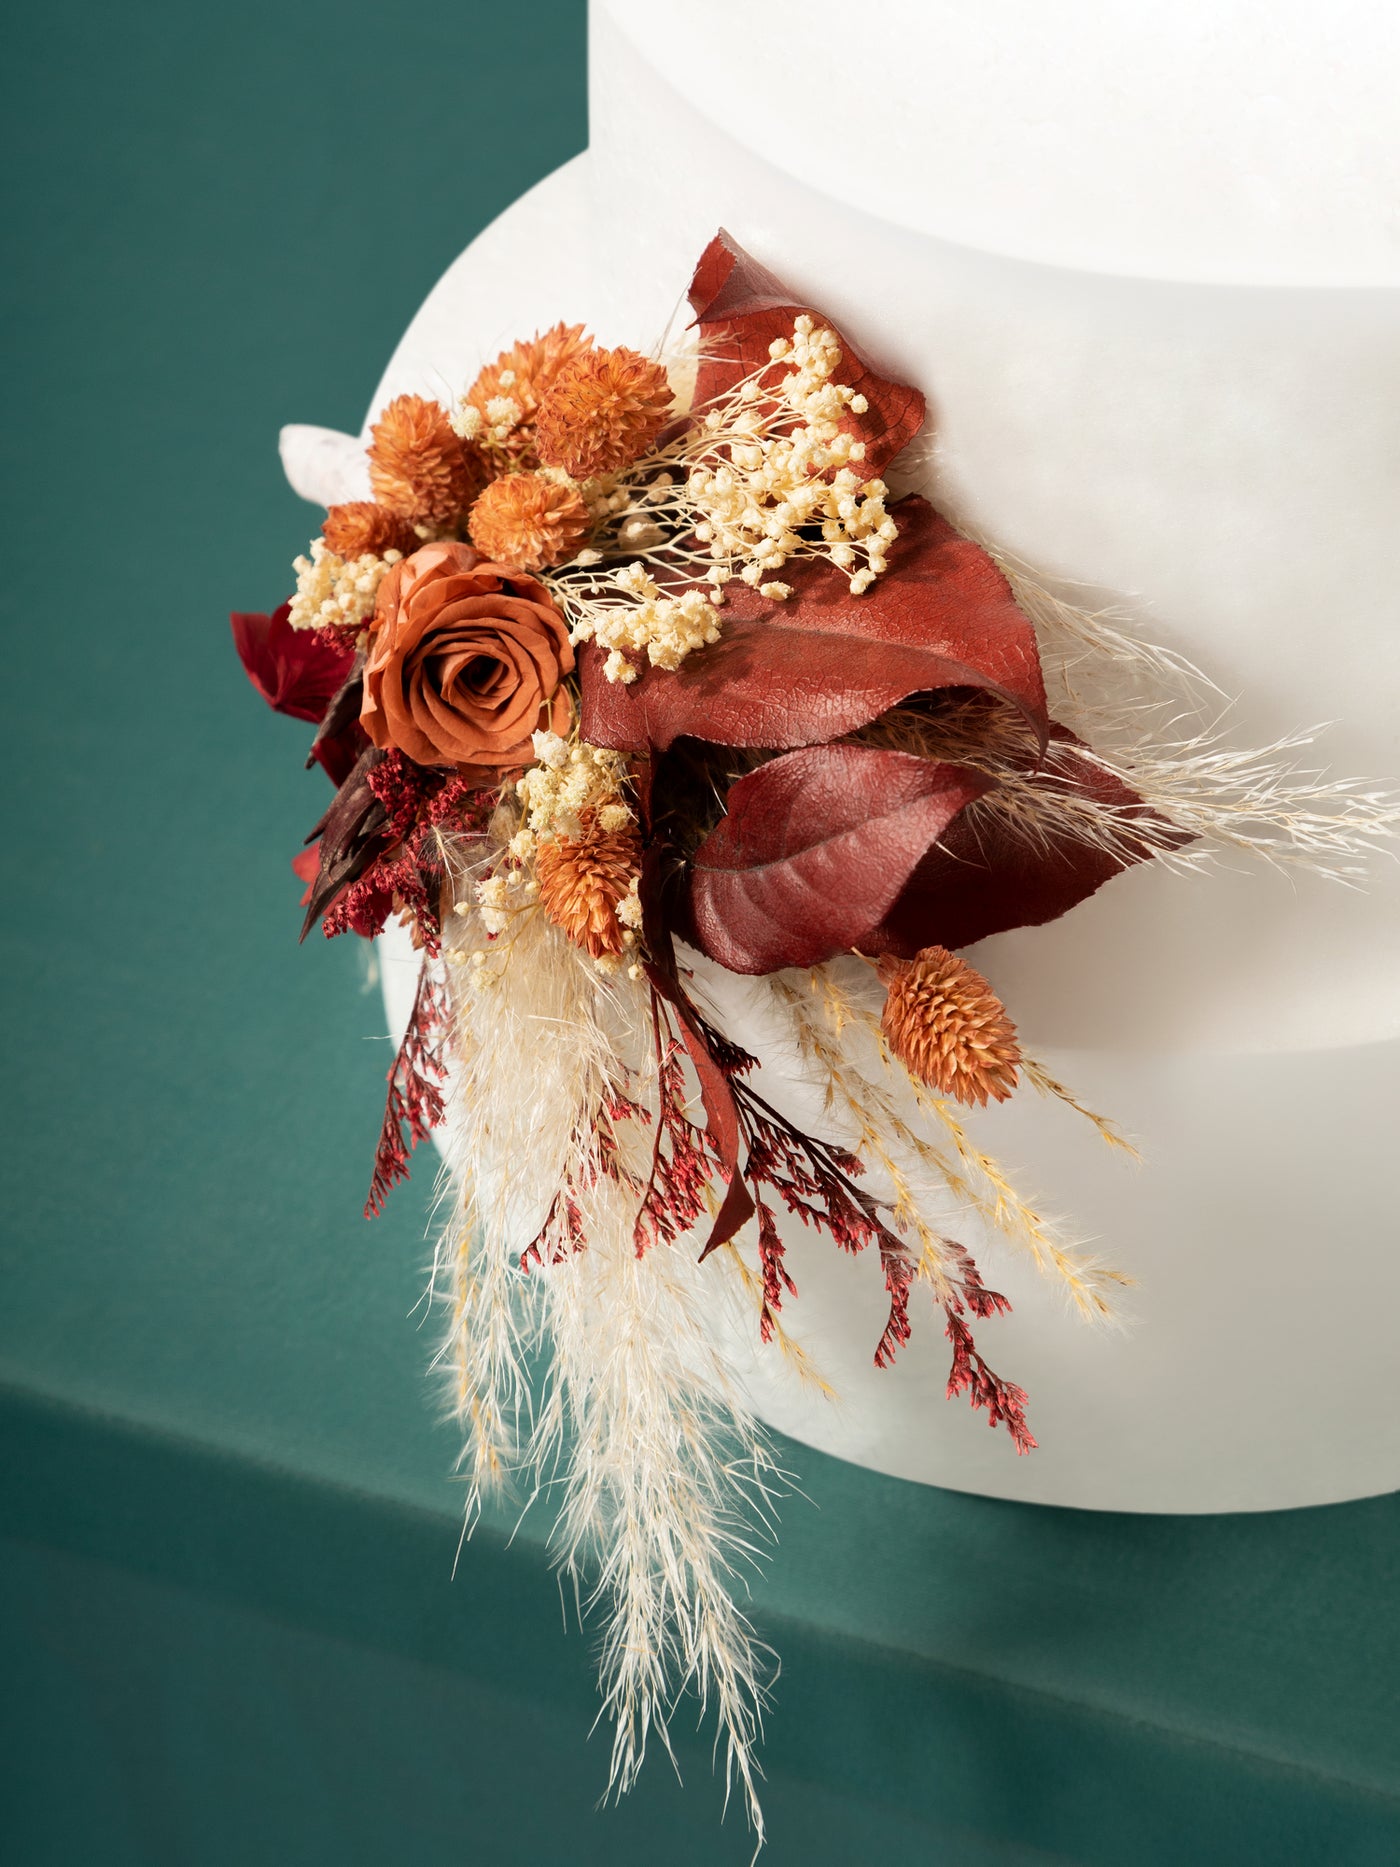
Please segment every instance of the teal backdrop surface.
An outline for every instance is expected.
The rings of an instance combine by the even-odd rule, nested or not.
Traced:
[[[388,352],[435,278],[480,227],[586,142],[585,15],[579,0],[511,8],[428,0],[399,12],[346,0],[199,8],[159,1],[12,13],[5,34],[5,663],[9,734],[1,1438],[0,1858],[19,1867],[371,1867],[377,1863],[745,1863],[750,1843],[712,1774],[708,1734],[677,1718],[682,1789],[659,1757],[623,1808],[598,1810],[607,1746],[594,1734],[589,1639],[565,1623],[537,1521],[491,1520],[459,1554],[453,1435],[437,1420],[423,1307],[429,1173],[369,1226],[360,1217],[388,1059],[379,1003],[353,942],[297,944],[292,856],[324,802],[324,779],[299,771],[306,732],[261,707],[235,664],[225,614],[276,603],[316,519],[283,485],[275,434],[290,419],[355,430]],[[1202,1519],[1105,1516],[1014,1505],[893,1482],[790,1447],[802,1483],[754,1611],[784,1658],[765,1754],[774,1867],[855,1863],[1391,1863],[1400,1858],[1400,1505],[1394,1497],[1296,1513]],[[1318,1379],[1344,1379],[1344,1349],[1322,1343]]]

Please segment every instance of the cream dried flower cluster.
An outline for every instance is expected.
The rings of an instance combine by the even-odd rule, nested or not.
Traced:
[[[294,562],[297,583],[287,620],[293,630],[333,627],[345,629],[363,627],[374,612],[379,586],[392,565],[403,556],[397,549],[389,549],[381,556],[369,553],[347,560],[333,552],[322,537],[310,543],[310,556],[299,556]]]
[[[450,416],[450,424],[460,439],[485,447],[500,448],[505,446],[522,422],[523,412],[521,404],[508,394],[487,398],[483,409],[463,400],[458,402]],[[501,373],[502,387],[514,386],[514,371],[506,370]]]
[[[621,755],[543,730],[534,735],[536,762],[515,785],[521,811],[512,835],[508,818],[496,832],[501,837],[499,866],[474,884],[471,900],[457,903],[457,913],[474,917],[489,944],[476,950],[459,949],[448,957],[469,968],[468,980],[475,988],[494,984],[501,978],[512,937],[525,913],[542,910],[588,956],[597,972],[613,975],[624,965],[637,977],[637,946],[643,918],[640,897],[640,850],[634,812],[624,800],[628,769]]]
[[[822,555],[848,574],[851,593],[861,595],[887,567],[887,552],[899,529],[885,507],[887,488],[881,479],[863,479],[858,470],[867,446],[843,425],[845,417],[867,412],[867,398],[832,379],[843,355],[835,333],[804,313],[795,320],[792,339],[776,338],[770,347],[771,364],[784,366],[775,383],[771,365],[739,385],[729,403],[707,414],[699,439],[704,451],[689,470],[686,492],[699,517],[694,532],[714,560],[708,579],[720,587],[734,575],[779,601],[791,592],[772,576],[796,555]],[[802,529],[820,526],[821,544],[800,536]]]
[[[552,731],[537,731],[532,738],[537,763],[525,773],[515,786],[524,812],[522,826],[510,842],[509,853],[519,862],[532,856],[538,842],[557,836],[579,837],[585,816],[594,815],[605,832],[617,832],[633,823],[633,812],[623,799],[628,778],[626,761],[621,754],[580,741],[573,743]]]
[[[632,602],[588,608],[570,633],[574,643],[591,640],[609,651],[603,672],[609,681],[627,684],[636,680],[640,669],[632,656],[644,655],[653,666],[674,672],[691,652],[719,640],[722,622],[710,592],[695,586],[674,597],[666,595],[641,563],[633,563],[614,573],[614,583]]]

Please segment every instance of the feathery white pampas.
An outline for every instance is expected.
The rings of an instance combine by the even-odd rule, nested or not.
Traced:
[[[1233,747],[1226,738],[1229,705],[1215,681],[1183,656],[1137,637],[1127,617],[1112,608],[1090,609],[1054,592],[1021,563],[985,542],[1036,631],[1052,714],[1093,747],[1053,749],[1039,786],[1003,773],[999,791],[974,806],[976,813],[1004,813],[1033,838],[1065,832],[1115,853],[1145,848],[1178,869],[1195,869],[1236,853],[1279,867],[1310,870],[1329,880],[1353,885],[1363,879],[1372,856],[1385,850],[1400,823],[1400,795],[1366,780],[1335,777],[1298,756],[1318,742],[1323,727],[1302,728],[1261,747]],[[1167,823],[1161,826],[1059,789],[1080,760],[1119,778]],[[1169,825],[1197,840],[1172,842]]]
[[[617,1090],[643,1104],[656,1093],[656,1063],[650,987],[621,973],[606,979],[537,909],[526,909],[493,945],[472,914],[452,916],[447,931],[456,1068],[449,1103],[452,1208],[434,1276],[451,1314],[444,1354],[453,1409],[464,1428],[470,1526],[486,1493],[517,1483],[529,1499],[549,1491],[558,1499],[553,1553],[584,1607],[603,1616],[599,1674],[605,1711],[615,1724],[609,1788],[621,1794],[635,1781],[650,1736],[671,1750],[667,1724],[686,1687],[716,1712],[728,1790],[737,1786],[760,1845],[764,1835],[755,1752],[774,1661],[735,1602],[733,1589],[760,1554],[781,1479],[762,1434],[731,1387],[705,1321],[732,1273],[725,1253],[701,1266],[693,1238],[636,1250],[637,1180],[650,1158],[651,1129],[612,1112]],[[533,1393],[526,1368],[540,1350],[541,1391]],[[570,1212],[567,1227],[550,1222],[557,1194]],[[539,1240],[539,1258],[523,1271],[520,1257]]]
[[[541,1470],[562,1467],[564,1493],[555,1530],[556,1557],[568,1577],[596,1576],[588,1598],[606,1614],[600,1669],[605,1708],[614,1725],[610,1786],[619,1794],[631,1788],[652,1732],[671,1753],[668,1722],[676,1695],[691,1686],[704,1708],[713,1701],[725,1750],[726,1797],[737,1786],[760,1846],[764,1835],[755,1753],[773,1662],[730,1592],[770,1538],[773,1500],[781,1479],[761,1433],[740,1403],[716,1353],[702,1312],[714,1302],[723,1259],[701,1266],[692,1243],[656,1244],[639,1258],[632,1237],[635,1208],[615,1181],[599,1180],[583,1196],[583,1225],[589,1246],[550,1270],[545,1282],[554,1361],[531,1455]]]

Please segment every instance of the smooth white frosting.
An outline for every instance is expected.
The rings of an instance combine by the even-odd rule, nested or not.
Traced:
[[[938,505],[1050,574],[1080,581],[1131,607],[1144,631],[1202,664],[1237,701],[1230,735],[1245,744],[1334,719],[1322,756],[1337,772],[1384,777],[1400,769],[1400,290],[1394,289],[1394,132],[1371,98],[1395,33],[1380,9],[1339,9],[1215,8],[1053,8],[1063,45],[1032,6],[988,5],[949,29],[950,8],[921,5],[884,93],[860,74],[857,43],[837,63],[847,114],[837,142],[797,107],[821,43],[823,7],[641,6],[610,0],[593,11],[593,146],[477,239],[432,293],[391,361],[370,412],[404,389],[444,395],[507,342],[562,317],[587,321],[604,341],[651,346],[677,308],[696,255],[719,223],[931,399],[934,444],[924,484]],[[988,1115],[979,1132],[1038,1195],[1141,1282],[1130,1336],[1088,1335],[1023,1267],[992,1249],[987,1272],[1017,1303],[982,1344],[992,1364],[1028,1385],[1041,1452],[1020,1462],[981,1419],[941,1400],[946,1350],[929,1316],[890,1374],[868,1365],[882,1297],[878,1276],[801,1235],[791,1324],[843,1390],[836,1410],[791,1387],[771,1354],[752,1357],[751,1386],[761,1411],[801,1439],[907,1477],[1035,1500],[1101,1508],[1192,1510],[1275,1507],[1359,1496],[1400,1483],[1400,1407],[1392,1339],[1400,1276],[1387,1138],[1400,1097],[1400,872],[1383,862],[1367,894],[1252,869],[1194,879],[1139,869],[1055,925],[987,942],[978,952],[1035,1051],[1144,1143],[1140,1171],[1110,1157],[1063,1111],[1025,1096]],[[293,430],[302,491],[353,470],[352,453]],[[1235,94],[1290,99],[1320,73],[1311,107],[1270,143],[1268,109],[1236,122]],[[1108,61],[1127,15],[1153,24],[1154,59]],[[1053,58],[1060,92],[1098,103],[1034,116],[1029,101]],[[756,93],[757,51],[783,41],[793,81]],[[1093,62],[1067,23],[1093,12],[1105,25]],[[1203,36],[1214,47],[1208,76],[1187,55]],[[1161,128],[1174,95],[1190,136]]]
[[[1400,11],[1383,0],[985,0],[888,0],[858,9],[845,0],[670,0],[599,0],[593,30],[617,33],[730,142],[834,200],[921,233],[1022,259],[1126,275],[1245,284],[1400,285]],[[612,53],[598,54],[594,71],[609,84]]]

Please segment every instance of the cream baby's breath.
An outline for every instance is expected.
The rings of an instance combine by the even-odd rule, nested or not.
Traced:
[[[603,670],[607,680],[629,684],[637,678],[638,668],[631,656],[644,656],[652,665],[674,672],[691,652],[720,639],[720,617],[710,594],[695,586],[676,596],[666,596],[640,561],[615,572],[614,583],[632,601],[586,611],[573,628],[570,639],[576,643],[589,640],[610,651]]]
[[[373,613],[379,588],[386,573],[403,555],[392,548],[382,558],[368,553],[350,560],[341,558],[319,537],[310,545],[310,556],[300,556],[293,562],[298,584],[290,605],[289,624],[293,629],[362,627]]]

